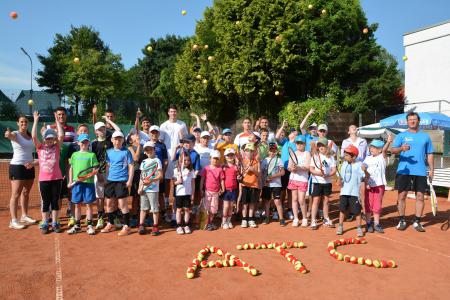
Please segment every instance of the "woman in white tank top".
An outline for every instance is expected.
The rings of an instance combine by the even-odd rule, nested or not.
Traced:
[[[25,228],[25,224],[33,224],[37,221],[28,216],[28,212],[29,194],[33,184],[35,175],[34,166],[34,160],[32,155],[34,150],[34,146],[30,135],[27,130],[28,122],[27,118],[24,116],[20,116],[17,123],[19,129],[16,131],[12,131],[8,128],[5,133],[5,138],[9,139],[11,142],[13,150],[13,157],[10,162],[9,171],[9,177],[11,181],[11,187],[12,189],[10,201],[10,209],[11,219],[9,227],[13,229],[21,229]],[[19,198],[20,198],[21,204],[22,215],[19,222],[17,218],[17,210]]]

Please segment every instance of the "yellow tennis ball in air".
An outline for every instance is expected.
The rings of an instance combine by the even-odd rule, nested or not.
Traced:
[[[408,58],[405,54],[402,58],[403,61],[407,61],[408,59]]]
[[[181,13],[183,16],[187,14],[187,11],[186,10],[182,10]]]
[[[312,4],[309,4],[308,7],[308,9],[312,10],[314,7]]]
[[[279,91],[275,91],[275,95],[278,96],[280,95],[280,92]]]
[[[75,64],[79,64],[80,63],[80,59],[77,57],[76,56],[73,60],[73,61]]]
[[[154,49],[150,46],[148,46],[147,49],[148,52],[152,52],[153,50]]]
[[[31,99],[28,100],[28,105],[31,106],[34,104],[34,101]]]

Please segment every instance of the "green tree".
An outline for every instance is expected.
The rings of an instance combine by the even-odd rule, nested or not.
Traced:
[[[1,102],[0,103],[0,120],[16,120],[19,115],[19,113],[17,107],[14,102],[10,101],[3,101]]]
[[[283,106],[293,101],[301,103],[311,98],[335,99],[337,110],[360,111],[388,106],[400,84],[395,61],[377,44],[373,34],[377,28],[377,24],[369,25],[358,0],[337,0],[333,1],[319,0],[302,1],[282,0],[218,0],[204,12],[204,19],[197,22],[196,33],[185,46],[176,63],[175,82],[177,90],[191,105],[208,111],[211,118],[224,119],[231,117],[225,112],[238,111],[243,114],[267,114],[275,117]]]

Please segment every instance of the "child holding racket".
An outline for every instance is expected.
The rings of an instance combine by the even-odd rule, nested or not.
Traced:
[[[218,228],[213,224],[214,216],[218,212],[219,204],[219,196],[224,192],[225,188],[224,176],[224,172],[220,165],[220,153],[218,150],[214,150],[211,154],[211,164],[202,169],[201,174],[201,180],[200,185],[201,197],[204,206],[207,212],[208,217],[207,222],[205,226],[205,230],[212,231]]]
[[[255,145],[250,142],[245,145],[240,174],[242,178],[242,192],[240,196],[242,203],[242,220],[241,227],[246,228],[249,226],[253,228],[257,227],[254,216],[255,207],[259,199],[260,190],[259,189],[260,164],[256,157],[255,149]]]
[[[225,229],[232,229],[233,227],[231,220],[232,215],[233,211],[233,203],[237,200],[238,196],[238,183],[237,178],[239,171],[236,163],[236,159],[235,150],[232,148],[227,148],[224,153],[226,161],[223,167],[224,173],[225,191],[222,197],[223,203],[222,228]]]
[[[129,224],[129,212],[127,198],[129,195],[129,188],[131,187],[134,173],[133,160],[132,156],[129,150],[123,148],[124,136],[122,132],[116,130],[112,135],[113,148],[107,150],[107,182],[105,188],[105,193],[108,221],[107,226],[100,231],[103,233],[107,233],[115,230],[114,220],[115,214],[115,209],[117,203],[122,212],[124,221],[124,225],[118,235],[121,236],[125,236],[130,233]]]
[[[306,137],[303,135],[298,135],[295,140],[297,150],[295,152],[290,150],[289,155],[290,153],[288,168],[291,173],[289,178],[288,189],[291,190],[292,196],[292,206],[294,217],[292,225],[294,227],[299,227],[298,208],[299,203],[302,214],[302,220],[301,227],[308,227],[307,210],[305,199],[306,192],[308,188],[309,173],[311,156],[309,152],[305,151],[306,145]]]
[[[94,177],[97,173],[98,169],[98,162],[95,154],[89,151],[89,145],[90,143],[88,134],[80,134],[77,139],[79,147],[79,151],[74,152],[71,156],[69,162],[69,175],[68,188],[72,188],[71,201],[74,207],[75,213],[75,224],[66,232],[69,234],[75,234],[81,231],[81,205],[82,203],[86,204],[87,230],[87,234],[94,235],[95,231],[92,220],[93,216],[92,207],[96,199],[95,190]]]
[[[359,150],[355,146],[351,145],[344,149],[344,162],[341,167],[340,172],[340,178],[339,178],[341,187],[339,209],[340,210],[339,217],[339,223],[336,235],[342,235],[344,230],[343,227],[343,223],[345,218],[345,214],[348,206],[350,207],[351,211],[356,218],[357,228],[357,233],[358,237],[363,237],[364,233],[361,227],[361,204],[359,200],[360,192],[360,186],[363,178],[368,178],[369,174],[366,169],[365,165],[356,160],[359,154]]]
[[[285,226],[286,224],[285,220],[283,217],[283,209],[281,199],[281,191],[282,187],[281,178],[285,173],[283,164],[282,160],[278,156],[278,145],[274,142],[270,142],[268,145],[268,156],[261,163],[261,170],[264,170],[266,173],[264,185],[262,191],[262,198],[264,203],[265,213],[265,217],[262,224],[268,224],[270,211],[270,205],[272,198],[275,204],[279,217],[280,215],[280,226]]]
[[[40,116],[36,110],[33,114],[34,120],[32,131],[32,139],[37,151],[39,164],[39,189],[41,196],[41,200],[42,221],[39,226],[40,229],[43,234],[47,234],[49,231],[49,226],[50,210],[51,208],[52,220],[52,224],[51,225],[54,232],[58,233],[62,232],[60,224],[58,221],[60,208],[59,203],[59,198],[62,185],[62,181],[63,177],[59,166],[60,150],[64,140],[64,133],[62,125],[59,121],[55,112],[55,118],[57,126],[57,132],[51,128],[46,129],[43,133],[44,143],[40,142],[37,136],[37,126]]]
[[[316,230],[318,227],[316,219],[320,200],[323,199],[323,209],[324,219],[323,224],[327,227],[335,227],[329,217],[329,200],[332,190],[332,179],[336,172],[336,164],[334,159],[330,154],[328,150],[328,139],[322,137],[317,140],[317,147],[318,151],[312,156],[310,167],[310,171],[312,178],[312,185],[313,183],[312,192],[313,202],[312,206],[311,229]]]
[[[175,199],[176,210],[177,234],[190,234],[191,230],[189,226],[190,218],[190,210],[193,204],[195,193],[195,172],[191,162],[191,158],[189,155],[185,155],[181,160],[183,164],[180,169],[175,167],[174,173]],[[184,219],[182,219],[182,213],[184,210]]]
[[[158,225],[159,217],[159,182],[162,177],[162,164],[155,154],[155,143],[152,141],[147,141],[144,145],[144,151],[148,158],[142,161],[140,168],[141,172],[140,177],[138,192],[140,195],[140,211],[139,234],[144,234],[147,232],[145,228],[145,221],[147,213],[150,209],[153,215],[153,225],[151,233],[153,235],[158,235],[159,233]]]

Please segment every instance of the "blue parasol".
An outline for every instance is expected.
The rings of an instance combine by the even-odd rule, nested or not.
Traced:
[[[420,123],[419,125],[420,129],[424,129],[431,130],[435,129],[448,130],[450,129],[450,117],[444,114],[440,113],[423,112],[419,112],[420,119]],[[406,119],[407,113],[399,114],[381,120],[380,123],[381,127],[388,128],[408,128]]]

